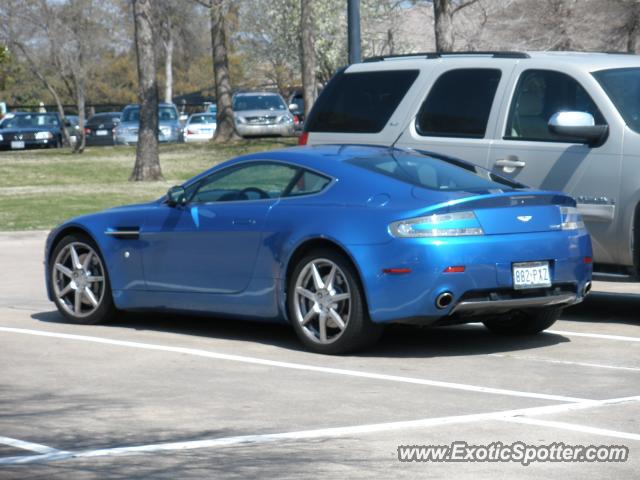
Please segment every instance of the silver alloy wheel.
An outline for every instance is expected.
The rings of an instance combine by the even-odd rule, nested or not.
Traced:
[[[322,344],[329,344],[335,342],[344,332],[349,322],[351,311],[351,294],[346,276],[337,264],[330,260],[322,258],[318,258],[311,261],[301,270],[295,283],[294,300],[294,307],[295,319],[299,324],[303,332],[314,342]]]
[[[51,270],[53,290],[59,305],[68,313],[73,316],[79,318],[87,317],[96,311],[102,302],[105,290],[105,279],[104,268],[98,255],[91,246],[80,242],[74,242],[65,246],[56,257]]]

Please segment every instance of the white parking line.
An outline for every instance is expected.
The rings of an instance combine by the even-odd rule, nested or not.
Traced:
[[[640,337],[623,336],[615,335],[604,334],[590,333],[577,332],[558,330],[547,330],[544,332],[561,335],[592,338],[621,341],[634,342],[640,342]]]
[[[292,440],[306,440],[318,438],[331,438],[410,429],[434,427],[443,425],[462,424],[491,420],[504,420],[519,419],[525,415],[542,415],[628,403],[640,402],[640,396],[628,397],[576,403],[544,406],[485,413],[431,418],[407,421],[307,430],[268,434],[235,436],[192,441],[174,442],[69,452],[61,451],[40,455],[0,458],[0,465],[36,463],[81,458],[107,457],[146,454],[167,451],[175,451],[225,447],[236,445],[250,445]]]
[[[590,363],[559,360],[542,357],[529,356],[523,355],[501,354],[497,354],[486,354],[489,356],[501,358],[509,358],[546,363],[566,365],[572,365],[584,367],[598,368],[618,370],[636,372],[640,372],[640,368],[636,367],[629,367]]]
[[[533,425],[579,432],[602,436],[634,440],[640,440],[640,434],[619,431],[599,428],[563,422],[546,420],[533,418],[517,417],[507,418],[500,419],[506,422]]]
[[[59,451],[53,448],[49,447],[45,445],[20,440],[8,437],[0,436],[0,444],[10,446],[16,448],[30,451],[43,454],[59,452]]]
[[[219,353],[198,349],[125,341],[99,337],[69,334],[46,331],[5,327],[0,327],[0,332],[23,334],[65,339],[126,347],[177,353],[215,359],[290,369],[310,371],[321,373],[411,384],[490,394],[565,402],[585,402],[589,399],[558,395],[521,391],[472,385],[409,377],[398,376],[353,370],[326,367],[256,358],[237,355]]]

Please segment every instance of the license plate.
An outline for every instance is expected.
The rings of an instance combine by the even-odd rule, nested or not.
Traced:
[[[109,133],[109,131],[107,130],[97,130],[96,133],[97,136],[107,136]]]
[[[551,286],[550,271],[548,262],[528,262],[524,263],[513,263],[513,285],[515,289],[522,289],[543,287],[547,287]]]
[[[23,141],[11,141],[11,149],[24,149],[25,147],[25,142]]]

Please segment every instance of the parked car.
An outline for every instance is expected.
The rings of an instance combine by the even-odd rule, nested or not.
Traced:
[[[19,150],[29,148],[53,148],[62,146],[62,135],[60,127],[61,122],[57,113],[21,112],[15,112],[4,118],[0,124],[0,149],[6,149]]]
[[[183,132],[183,138],[186,143],[209,141],[213,138],[217,124],[215,115],[203,113],[192,114],[186,122]]]
[[[317,144],[342,142],[387,145],[422,149],[465,158],[478,165],[536,188],[560,190],[576,198],[594,242],[595,269],[603,277],[640,278],[640,170],[637,154],[640,149],[640,57],[636,55],[593,53],[548,52],[542,53],[497,52],[480,54],[418,54],[408,57],[381,57],[350,66],[336,74],[317,100],[307,121],[301,143]]]
[[[181,133],[181,126],[179,122],[179,117],[177,109],[174,104],[164,103],[160,103],[158,114],[159,125],[158,132],[158,138],[160,142],[175,142],[179,141]],[[115,143],[127,145],[137,143],[140,117],[140,109],[139,105],[128,105],[123,110],[120,124],[116,127],[115,138]]]
[[[305,116],[304,99],[302,92],[298,91],[294,91],[289,97],[289,108],[294,117],[294,127],[297,132],[301,131],[303,128]]]
[[[591,244],[573,199],[560,193],[536,191],[458,159],[406,150],[375,147],[336,145],[254,153],[223,163],[168,191],[167,195],[153,202],[112,209],[72,219],[53,230],[47,239],[45,252],[48,294],[64,317],[75,323],[95,323],[109,320],[117,310],[169,310],[289,322],[302,342],[313,351],[330,354],[347,352],[367,345],[378,338],[383,324],[402,322],[432,325],[483,321],[491,331],[510,334],[533,334],[552,326],[562,308],[581,301],[591,287]]]
[[[87,122],[85,126],[85,132],[86,144],[91,146],[106,145],[115,145],[115,132],[116,128],[119,124],[122,115],[121,112],[104,112],[93,115]]]
[[[244,92],[235,94],[233,98],[233,107],[236,129],[241,136],[263,136],[270,135],[291,136],[294,132],[294,119],[283,99],[279,94],[268,92]]]

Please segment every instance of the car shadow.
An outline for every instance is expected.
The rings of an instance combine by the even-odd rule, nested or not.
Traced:
[[[502,336],[493,334],[478,324],[430,328],[403,325],[391,325],[386,328],[382,338],[376,345],[366,350],[352,355],[359,357],[420,357],[469,356],[518,351],[544,347],[570,341],[566,336],[548,333],[531,336]],[[307,352],[299,342],[290,326],[281,324],[222,318],[160,313],[124,313],[116,320],[103,325],[103,326],[201,337],[263,344],[294,351]],[[49,323],[69,324],[57,311],[37,312],[30,317],[36,320]]]
[[[581,303],[565,310],[563,314],[562,319],[566,321],[600,323],[619,323],[640,326],[640,295],[636,294],[625,294],[615,293],[593,292]]]

